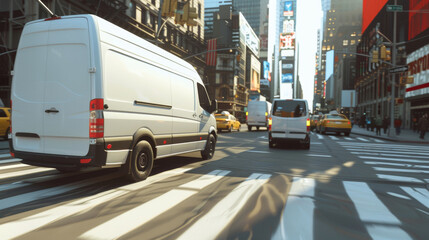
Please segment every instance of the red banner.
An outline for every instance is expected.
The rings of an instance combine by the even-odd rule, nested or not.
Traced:
[[[216,52],[217,46],[217,40],[215,39],[209,39],[207,45],[207,51],[208,51],[206,55],[206,65],[209,66],[216,66],[216,62],[217,56]]]

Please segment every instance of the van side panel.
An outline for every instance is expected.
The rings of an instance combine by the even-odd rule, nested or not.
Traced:
[[[266,101],[250,101],[248,104],[248,108],[247,125],[250,126],[267,126],[267,118],[266,113],[268,113],[269,112],[268,105]]]

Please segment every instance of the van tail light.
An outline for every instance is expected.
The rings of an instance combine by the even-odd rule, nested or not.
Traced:
[[[311,119],[307,118],[306,123],[307,128],[307,132],[311,131],[310,130],[310,120]]]
[[[248,112],[246,112],[246,123],[248,120]]]
[[[272,117],[268,118],[268,130],[271,131],[272,123],[272,118],[270,118]]]
[[[9,127],[11,135],[12,135],[12,100],[10,100],[10,110],[11,108],[10,115],[10,126]]]
[[[44,19],[44,21],[48,21],[61,19],[61,17],[59,16],[52,16],[54,17]]]
[[[102,99],[94,99],[90,101],[90,106],[89,133],[89,137],[92,138],[103,138],[104,136],[104,119],[103,114],[104,104],[104,100]]]

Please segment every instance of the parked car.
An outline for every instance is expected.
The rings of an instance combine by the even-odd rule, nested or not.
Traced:
[[[219,132],[223,130],[226,130],[230,132],[233,130],[235,130],[240,131],[241,123],[232,115],[228,113],[224,113],[222,114],[215,114],[217,129]]]
[[[310,149],[310,118],[308,108],[308,104],[306,100],[298,99],[294,99],[290,100],[274,100],[271,111],[271,116],[268,135],[269,141],[269,147],[271,148],[278,144],[291,141],[298,142],[306,149]]]
[[[12,108],[12,129],[10,149],[16,158],[21,158],[23,163],[39,166],[53,167],[63,172],[74,171],[86,166],[104,167],[121,167],[131,181],[145,180],[150,174],[154,160],[188,152],[200,151],[203,159],[211,159],[214,154],[217,135],[215,118],[212,113],[216,111],[217,105],[215,101],[210,101],[203,83],[194,67],[178,57],[103,19],[93,15],[74,15],[37,20],[27,23],[23,30],[17,51],[11,92]]]
[[[8,136],[10,132],[10,117],[11,109],[6,107],[0,107],[0,136],[2,136],[5,138],[3,139],[8,139]]]
[[[246,116],[247,120],[246,122],[248,127],[248,131],[252,131],[252,127],[256,127],[257,131],[261,127],[268,127],[268,122],[269,114],[271,107],[271,103],[266,101],[262,101],[252,100],[254,101],[249,101],[247,108]]]
[[[345,115],[341,114],[325,114],[321,120],[320,123],[319,130],[322,134],[326,134],[328,132],[333,132],[339,135],[340,134],[344,132],[345,136],[349,136],[351,131],[352,125],[351,127],[351,122]]]

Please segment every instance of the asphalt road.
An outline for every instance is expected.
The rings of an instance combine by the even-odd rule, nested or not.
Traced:
[[[115,169],[87,169],[77,173],[61,174],[55,170],[24,165],[4,154],[0,156],[0,239],[38,239],[402,239],[426,239],[429,234],[429,147],[422,145],[399,144],[366,137],[311,134],[311,150],[303,150],[298,145],[290,144],[272,149],[268,148],[267,132],[263,130],[248,132],[245,126],[240,132],[220,133],[214,159],[202,162],[198,153],[157,160],[152,175],[146,180],[132,185],[122,179]]]

